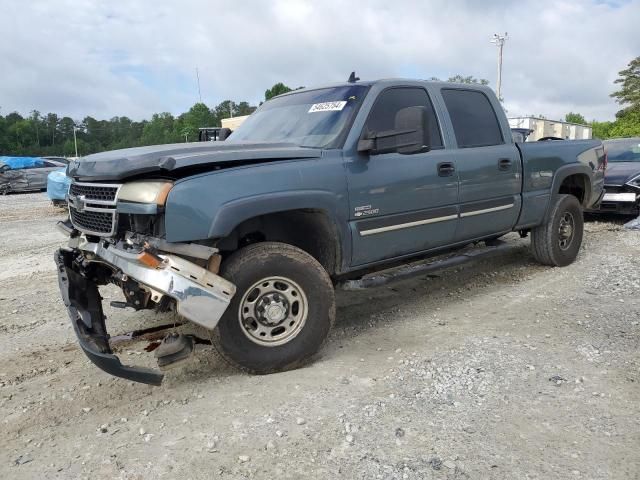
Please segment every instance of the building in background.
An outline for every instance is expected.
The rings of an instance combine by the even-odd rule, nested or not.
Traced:
[[[244,115],[246,116],[240,116],[222,119],[221,124],[222,128],[228,128],[234,131],[250,116],[248,115]]]
[[[556,120],[552,120],[529,116],[531,117],[513,117],[508,119],[511,129],[527,129],[531,131],[530,135],[527,137],[527,141],[536,141],[542,138],[552,137],[571,140],[588,139],[592,139],[592,126],[570,123]]]

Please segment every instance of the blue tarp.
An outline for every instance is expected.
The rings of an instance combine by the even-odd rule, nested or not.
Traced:
[[[47,196],[52,200],[65,200],[68,191],[71,178],[66,176],[66,168],[59,168],[61,169],[50,172],[47,179]]]
[[[0,163],[3,163],[9,166],[10,169],[17,169],[37,167],[44,167],[44,160],[39,157],[22,157],[0,156]]]

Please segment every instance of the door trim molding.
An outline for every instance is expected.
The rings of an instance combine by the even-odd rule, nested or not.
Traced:
[[[510,204],[477,210],[461,213],[460,216],[461,218],[479,215],[487,213],[499,211],[509,209],[511,208],[516,204],[512,203]]]
[[[410,222],[375,228],[367,230],[362,230],[359,232],[361,236],[366,236],[374,234],[407,228],[410,228],[416,226],[429,224],[441,222],[456,219],[458,218],[458,214],[444,216]]]
[[[444,207],[440,207],[390,215],[358,219],[355,224],[357,230],[360,236],[365,236],[423,225],[458,219],[458,208],[454,205]]]
[[[475,202],[461,205],[459,209],[455,206],[451,206],[400,214],[391,215],[384,217],[376,217],[365,219],[361,219],[356,222],[356,229],[361,237],[425,225],[448,221],[511,209],[516,205],[512,197],[504,198]]]

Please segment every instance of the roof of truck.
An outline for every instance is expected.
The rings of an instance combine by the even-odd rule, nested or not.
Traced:
[[[343,82],[316,86],[294,90],[280,95],[274,98],[285,96],[301,92],[302,91],[309,91],[327,88],[348,87],[356,85],[369,86],[380,84],[384,85],[411,84],[417,85],[418,84],[424,83],[438,87],[451,86],[462,86],[477,89],[491,89],[487,85],[450,82],[442,81],[434,81],[426,79],[398,78],[382,78],[384,79],[370,80],[359,80],[353,83],[347,82]]]

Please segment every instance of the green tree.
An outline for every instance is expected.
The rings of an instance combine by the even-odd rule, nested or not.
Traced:
[[[620,85],[620,90],[613,92],[610,96],[616,99],[617,103],[625,107],[616,114],[619,118],[626,112],[632,110],[640,110],[640,56],[634,59],[629,63],[627,68],[618,73],[619,77],[613,82]]]
[[[616,120],[611,126],[609,133],[610,137],[633,137],[640,136],[640,108],[636,109],[628,109],[620,116]]]
[[[265,100],[269,100],[274,97],[291,91],[293,90],[282,82],[278,82],[269,89],[265,90]]]
[[[472,76],[465,76],[458,74],[451,77],[446,80],[449,82],[469,84],[473,84],[488,85],[489,81],[485,79],[477,79]]]
[[[218,121],[226,118],[230,118],[232,116],[238,116],[238,105],[234,102],[230,100],[226,100],[218,104],[214,109],[215,115]]]
[[[255,111],[256,107],[252,106],[247,102],[246,101],[242,101],[237,104],[237,109],[236,107],[237,115],[240,116],[249,115]]]
[[[175,118],[169,113],[166,112],[158,114],[154,114],[149,122],[146,123],[143,128],[140,140],[140,145],[148,145],[172,143],[174,141],[179,141],[179,135],[174,134],[174,128]]]
[[[594,120],[591,124],[592,130],[592,134],[593,138],[604,139],[611,138],[611,130],[613,123],[607,121],[603,122],[599,122]]]
[[[566,122],[584,125],[588,124],[584,117],[580,114],[578,113],[570,112],[565,115],[565,120]]]

